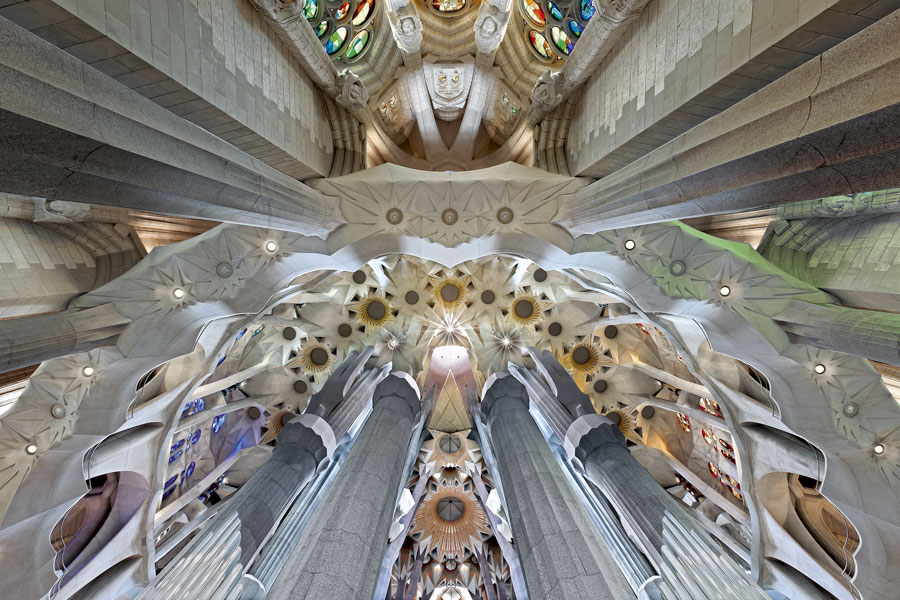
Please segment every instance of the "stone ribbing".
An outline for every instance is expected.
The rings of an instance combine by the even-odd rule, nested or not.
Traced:
[[[419,409],[418,396],[405,378],[390,376],[377,386],[373,402],[373,411],[337,477],[268,595],[269,600],[298,600],[308,598],[320,600],[341,600],[372,597],[394,509],[397,491],[401,483],[403,461]]]
[[[508,376],[494,382],[485,397],[483,409],[486,413],[510,515],[512,529],[525,577],[526,584],[530,598],[562,600],[597,600],[634,598],[630,587],[565,478],[564,474],[528,411],[528,397],[525,388],[512,377]]]
[[[48,360],[105,346],[115,345],[119,335],[130,321],[118,313],[111,304],[106,304],[84,310],[69,310],[61,312],[0,321],[0,373],[37,364]]]

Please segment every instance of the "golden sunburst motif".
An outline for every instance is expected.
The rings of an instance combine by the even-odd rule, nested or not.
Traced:
[[[330,370],[334,357],[325,345],[319,344],[312,344],[301,349],[300,353],[296,360],[297,364],[306,372],[317,376],[326,373]]]
[[[465,277],[448,277],[431,280],[432,288],[432,294],[436,306],[448,311],[452,311],[465,305],[467,293],[467,287],[471,281],[471,277],[467,276]]]
[[[563,364],[574,372],[574,374],[582,377],[597,372],[600,366],[601,352],[600,348],[595,344],[588,342],[581,342],[574,345],[569,352],[565,355]]]
[[[435,492],[430,492],[416,513],[411,531],[412,534],[424,534],[423,541],[429,546],[428,550],[437,549],[439,559],[452,558],[462,559],[465,555],[465,549],[471,550],[488,538],[491,534],[486,517],[478,502],[470,491],[466,491],[461,485],[440,486]]]
[[[393,319],[392,306],[382,295],[373,294],[365,297],[357,303],[352,305],[351,308],[356,314],[356,320],[361,324],[369,328],[376,329],[382,327],[387,323]]]
[[[611,409],[602,414],[614,422],[617,426],[619,430],[626,438],[634,440],[639,438],[635,430],[637,422],[634,416],[623,410],[619,409]]]
[[[274,409],[270,409],[270,413],[266,420],[266,425],[267,431],[260,439],[259,445],[263,445],[276,439],[281,431],[288,422],[297,416],[293,411]]]
[[[508,319],[515,324],[533,329],[543,318],[546,307],[541,299],[532,293],[524,293],[520,292],[514,298],[509,305],[508,310]]]

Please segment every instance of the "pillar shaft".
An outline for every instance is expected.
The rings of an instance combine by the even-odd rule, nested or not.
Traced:
[[[402,475],[403,463],[420,405],[417,394],[407,379],[392,374],[377,386],[373,400],[373,410],[335,481],[323,500],[314,517],[269,593],[269,600],[298,600],[306,598],[321,600],[341,600],[372,597]]]
[[[487,418],[510,515],[512,529],[524,573],[529,596],[533,598],[561,600],[597,600],[635,598],[627,582],[607,550],[528,411],[528,399],[526,389],[510,376],[497,380],[487,392],[483,405]]]
[[[0,373],[38,364],[47,360],[115,344],[119,335],[130,321],[118,313],[112,305],[102,305],[97,307],[84,310],[72,310],[0,321]]]

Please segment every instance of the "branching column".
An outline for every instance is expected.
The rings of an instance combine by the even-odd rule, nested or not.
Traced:
[[[373,396],[373,410],[336,479],[269,593],[268,600],[298,600],[308,598],[320,600],[339,600],[372,598],[383,553],[384,542],[387,538],[408,445],[421,405],[416,391],[410,381],[403,376],[392,374],[379,384]]]
[[[524,387],[510,375],[494,382],[484,397],[482,408],[485,414],[504,487],[513,533],[524,573],[529,596],[536,599],[571,600],[597,600],[635,598],[617,565],[604,546],[597,532],[528,411],[528,396]]]

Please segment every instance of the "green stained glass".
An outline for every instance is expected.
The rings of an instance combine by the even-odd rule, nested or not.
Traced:
[[[317,0],[307,0],[303,10],[305,18],[310,21],[314,20],[318,13],[318,4]]]
[[[348,60],[355,58],[360,55],[365,48],[369,40],[370,35],[368,30],[359,31],[350,42],[345,55]]]
[[[342,26],[336,29],[327,40],[325,44],[325,49],[327,54],[332,55],[339,51],[345,42],[348,32],[347,28]]]

